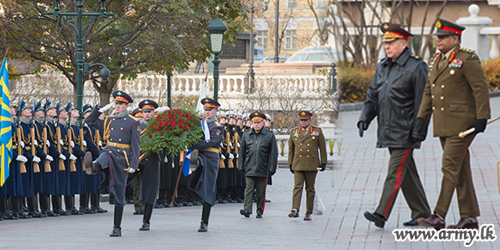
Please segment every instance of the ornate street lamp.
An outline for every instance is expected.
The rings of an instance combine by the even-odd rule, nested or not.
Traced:
[[[95,22],[95,17],[100,17],[103,19],[107,16],[115,15],[111,13],[106,12],[105,4],[105,0],[101,0],[101,7],[98,13],[83,13],[83,5],[82,0],[78,0],[77,5],[77,12],[60,12],[59,4],[60,0],[55,0],[54,12],[45,13],[56,17],[56,21],[60,16],[66,16],[66,22],[76,31],[77,37],[77,50],[76,54],[77,68],[77,108],[81,113],[82,109],[83,89],[83,75],[84,71],[83,50],[83,34],[86,28]],[[104,65],[100,64],[86,64],[88,71],[85,73],[89,73],[91,66],[104,66],[101,70],[105,76],[107,69],[107,76],[105,80],[103,76],[102,79],[106,81],[109,76],[109,71]],[[93,17],[90,22],[82,30],[82,17],[87,16]],[[77,16],[77,25],[73,24],[71,17]]]
[[[251,17],[250,22],[251,20],[250,35],[250,49],[251,53],[249,67],[248,76],[249,82],[248,80],[247,92],[251,93],[254,89],[255,73],[253,69],[254,59],[254,42],[253,33],[254,33],[253,29],[254,23],[253,24],[254,18],[253,19],[254,11],[254,0],[251,0]],[[267,10],[269,2],[269,0],[263,0],[262,3],[263,3],[263,7],[261,7],[260,11],[263,12]],[[259,6],[261,5],[260,3],[261,1],[259,0]]]
[[[224,38],[224,34],[227,29],[226,25],[217,17],[205,28],[209,32],[210,38],[210,47],[211,51],[214,55],[214,61],[213,59],[214,69],[213,73],[214,77],[214,100],[218,102],[218,89],[219,67],[220,62],[219,59],[219,55],[222,51],[223,44]]]

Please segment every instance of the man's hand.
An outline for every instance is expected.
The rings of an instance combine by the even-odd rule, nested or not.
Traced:
[[[99,141],[98,144],[101,148],[103,146],[102,141]]]
[[[131,168],[128,170],[128,173],[134,173],[137,171],[135,169]]]
[[[53,161],[54,160],[52,156],[50,155],[46,155],[46,158],[44,159],[51,161]]]
[[[41,160],[39,157],[35,156],[33,158],[33,162],[39,163]]]
[[[412,134],[412,138],[415,143],[418,143],[423,141],[426,139],[428,127],[428,122],[427,122],[422,118],[418,117],[415,123],[416,129],[414,134]]]
[[[471,128],[473,128],[475,129],[474,132],[476,134],[484,131],[486,127],[487,123],[486,119],[479,119],[475,121]]]
[[[69,158],[71,160],[77,160],[77,157],[75,155],[71,154]]]
[[[225,155],[224,154],[220,154],[220,158],[224,160],[226,159]]]
[[[294,174],[294,171],[292,169],[292,165],[289,165],[290,172],[293,174]]]
[[[22,155],[18,155],[16,159],[18,161],[26,163],[28,160],[25,156]]]
[[[361,120],[357,122],[357,127],[359,130],[359,136],[362,137],[363,137],[363,131],[367,130],[368,128],[368,123],[365,121]]]
[[[64,145],[64,141],[61,139],[60,138],[59,143],[60,145]]]
[[[114,101],[110,103],[103,107],[99,109],[99,113],[100,112],[102,113],[110,109],[115,103]]]
[[[59,156],[60,159],[65,160],[67,159],[65,155],[61,154]]]
[[[320,167],[320,171],[324,171],[326,168],[326,164],[320,164],[319,169]]]

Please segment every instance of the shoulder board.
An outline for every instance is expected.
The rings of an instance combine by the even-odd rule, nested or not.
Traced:
[[[410,57],[421,60],[421,59],[418,55],[412,54],[411,53]]]
[[[460,47],[460,51],[463,51],[469,53],[475,53],[475,51],[471,50],[466,48]]]
[[[128,115],[128,116],[136,121],[139,121],[139,119],[131,115]]]
[[[217,121],[214,123],[218,126],[223,126],[218,122]]]

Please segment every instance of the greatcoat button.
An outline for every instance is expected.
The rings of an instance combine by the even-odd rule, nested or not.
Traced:
[[[435,110],[435,107],[432,107],[432,110]]]
[[[444,90],[445,85],[441,85],[441,89],[442,87]]]
[[[440,99],[443,100],[444,100],[444,96],[441,96]]]
[[[442,106],[441,111],[444,111],[444,107],[443,108]]]

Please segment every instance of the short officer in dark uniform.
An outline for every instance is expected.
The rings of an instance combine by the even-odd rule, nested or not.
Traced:
[[[201,222],[198,232],[206,232],[208,229],[208,224],[211,207],[214,205],[216,196],[217,188],[216,181],[219,168],[219,150],[223,136],[223,128],[220,124],[216,122],[217,118],[216,116],[217,110],[220,105],[218,102],[210,98],[205,98],[200,101],[204,107],[204,111],[209,131],[210,131],[210,138],[204,138],[192,147],[192,149],[198,149],[198,161],[200,166],[194,171],[189,188],[197,193],[203,201],[203,206]]]
[[[139,163],[140,167],[140,194],[139,199],[142,204],[144,204],[144,209],[143,224],[138,230],[145,231],[150,230],[150,221],[152,214],[153,208],[156,202],[159,188],[160,160],[160,154],[156,153],[152,153],[144,157],[144,159]],[[158,108],[158,104],[151,100],[144,100],[139,103],[139,107],[142,111],[144,118],[140,125],[141,131],[144,131],[149,126],[149,122],[155,117],[155,109]]]
[[[477,218],[480,213],[471,173],[469,148],[476,134],[485,130],[487,121],[490,117],[489,91],[479,58],[474,52],[460,47],[461,36],[464,27],[440,18],[436,23],[437,47],[439,51],[431,60],[429,78],[426,84],[421,106],[418,115],[418,119],[425,123],[429,121],[433,113],[433,123],[434,137],[439,137],[443,151],[442,164],[443,179],[439,196],[433,215],[417,222],[421,225],[438,229],[446,227],[444,219],[447,214],[453,194],[456,191],[460,214],[460,219],[456,225],[451,225],[447,228],[462,229],[478,229],[478,223]],[[462,138],[457,135],[461,132],[471,128],[475,128],[473,133]]]
[[[114,102],[100,109],[95,108],[92,112],[85,120],[90,126],[104,130],[103,140],[107,141],[107,145],[102,151],[97,160],[92,164],[94,168],[92,172],[95,172],[100,169],[107,174],[107,178],[104,183],[109,182],[109,192],[114,194],[115,202],[114,227],[109,237],[114,237],[121,236],[121,223],[125,202],[125,190],[127,182],[128,173],[134,173],[138,169],[140,149],[140,122],[128,113],[127,106],[134,101],[127,93],[120,91],[113,92]],[[115,104],[115,115],[105,117],[105,120],[100,120],[98,116]]]
[[[427,68],[425,62],[413,55],[407,45],[408,37],[414,36],[397,25],[390,23],[382,23],[380,27],[384,34],[383,39],[387,56],[378,65],[366,97],[357,126],[361,137],[373,119],[378,116],[378,133],[377,148],[389,147],[390,156],[388,172],[378,207],[373,213],[367,211],[363,214],[367,220],[374,222],[376,227],[383,228],[392,210],[400,188],[412,212],[412,220],[402,224],[406,226],[415,226],[418,218],[430,216],[430,209],[413,157],[413,150],[419,146],[422,139],[418,138],[417,133],[421,127],[416,118],[427,76]]]

